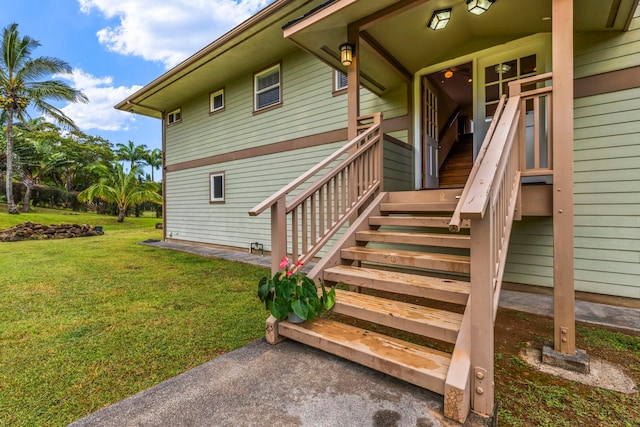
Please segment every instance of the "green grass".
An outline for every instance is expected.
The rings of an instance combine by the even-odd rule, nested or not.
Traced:
[[[0,342],[0,426],[57,426],[66,424],[263,336],[266,313],[255,295],[257,280],[268,271],[256,267],[154,248],[138,244],[146,239],[161,239],[161,231],[154,229],[156,217],[128,218],[121,224],[115,223],[115,218],[88,214],[74,215],[44,210],[37,213],[14,216],[0,213],[0,229],[26,221],[51,224],[79,222],[104,225],[104,236],[73,239],[0,243]]]
[[[49,224],[78,222],[104,226],[104,236],[72,239],[0,243],[0,426],[61,426],[264,336],[266,312],[256,297],[257,281],[268,270],[236,263],[211,259],[139,245],[142,240],[161,238],[161,231],[154,229],[157,219],[151,213],[141,218],[128,218],[118,225],[114,217],[39,209],[34,214],[6,215],[6,206],[0,205],[0,229],[27,221]],[[521,360],[518,355],[526,342],[533,341],[539,346],[553,336],[553,322],[548,318],[502,310],[496,322],[496,399],[499,403],[499,424],[507,426],[638,426],[640,409],[638,393],[627,395],[586,386],[536,371]],[[603,358],[621,366],[636,380],[640,380],[640,338],[579,324],[577,332],[578,347],[585,349],[590,356]]]

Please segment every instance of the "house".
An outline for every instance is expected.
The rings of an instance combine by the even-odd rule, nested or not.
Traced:
[[[380,313],[380,301],[364,293],[341,291],[334,311],[452,343],[453,353],[444,354],[327,321],[298,325],[268,320],[267,335],[273,343],[283,336],[311,344],[443,394],[446,416],[463,422],[469,410],[488,416],[493,412],[493,324],[500,288],[509,283],[554,288],[554,351],[575,356],[574,292],[617,297],[635,305],[640,297],[640,75],[640,11],[637,0],[278,0],[117,105],[116,108],[163,120],[165,240],[248,249],[255,243],[272,252],[273,270],[285,253],[301,260],[320,259],[310,274],[313,278],[462,305],[460,314],[388,301]]]

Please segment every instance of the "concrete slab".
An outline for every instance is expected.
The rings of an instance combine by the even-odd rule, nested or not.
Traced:
[[[284,341],[274,347],[261,340],[215,359],[176,377],[70,424],[71,427],[182,426],[297,426],[310,427],[319,426],[452,427],[461,425],[443,418],[442,397],[388,376],[292,341]],[[465,426],[485,426],[485,420],[471,414]]]

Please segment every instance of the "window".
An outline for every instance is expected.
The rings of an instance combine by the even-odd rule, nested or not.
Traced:
[[[334,70],[333,77],[334,84],[333,85],[333,93],[337,95],[345,92],[348,86],[348,79],[347,75],[343,72],[338,70]]]
[[[169,125],[181,122],[181,109],[179,108],[168,113],[167,118],[167,124]]]
[[[485,94],[485,121],[490,121],[496,110],[500,97],[504,94],[508,94],[508,82],[537,74],[537,56],[534,54],[523,57],[516,58],[492,64],[489,66],[485,67],[485,82],[484,86]],[[533,87],[525,88],[527,90],[536,88],[534,83]]]
[[[225,105],[224,104],[224,88],[210,94],[210,113],[217,112],[224,110]]]
[[[281,77],[280,66],[279,64],[254,75],[254,110],[258,111],[281,103]]]
[[[218,172],[214,173],[210,173],[209,177],[210,183],[210,203],[219,203],[225,201],[225,176],[223,172]]]

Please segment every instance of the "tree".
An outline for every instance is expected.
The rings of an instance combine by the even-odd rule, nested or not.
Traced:
[[[25,191],[23,198],[23,203],[22,212],[28,213],[30,209],[30,201],[31,193],[34,189],[43,187],[42,181],[45,176],[55,170],[70,163],[61,152],[55,152],[53,146],[49,145],[42,141],[33,140],[25,143],[24,152],[27,153],[22,155],[22,162],[21,173]]]
[[[28,36],[20,36],[18,30],[18,24],[14,23],[4,28],[2,39],[2,50],[0,60],[0,109],[6,118],[6,193],[9,213],[15,214],[19,213],[14,202],[12,186],[13,168],[13,128],[14,120],[19,120],[26,124],[29,117],[27,110],[28,106],[60,123],[74,129],[76,124],[60,110],[52,105],[49,101],[88,102],[87,98],[82,92],[71,87],[62,82],[54,80],[39,81],[41,78],[60,73],[69,73],[73,70],[67,63],[57,58],[49,57],[31,58],[32,51],[41,45],[38,41]]]
[[[148,152],[145,160],[147,164],[151,167],[151,181],[155,181],[154,176],[154,170],[160,168],[162,165],[162,151],[157,148]]]
[[[130,169],[133,169],[134,166],[140,166],[145,164],[148,150],[146,145],[137,145],[132,141],[128,141],[128,144],[117,143],[116,146],[117,147],[116,152],[118,159],[123,161],[127,160],[130,161]]]
[[[95,170],[101,177],[97,183],[89,187],[78,194],[78,200],[88,202],[97,198],[109,203],[115,203],[119,211],[117,222],[123,222],[126,215],[127,208],[145,202],[152,202],[158,204],[162,204],[162,199],[158,192],[160,188],[159,184],[147,181],[141,182],[140,177],[141,173],[141,169],[135,165],[126,173],[122,164],[116,162],[110,165],[100,164],[95,166]]]

